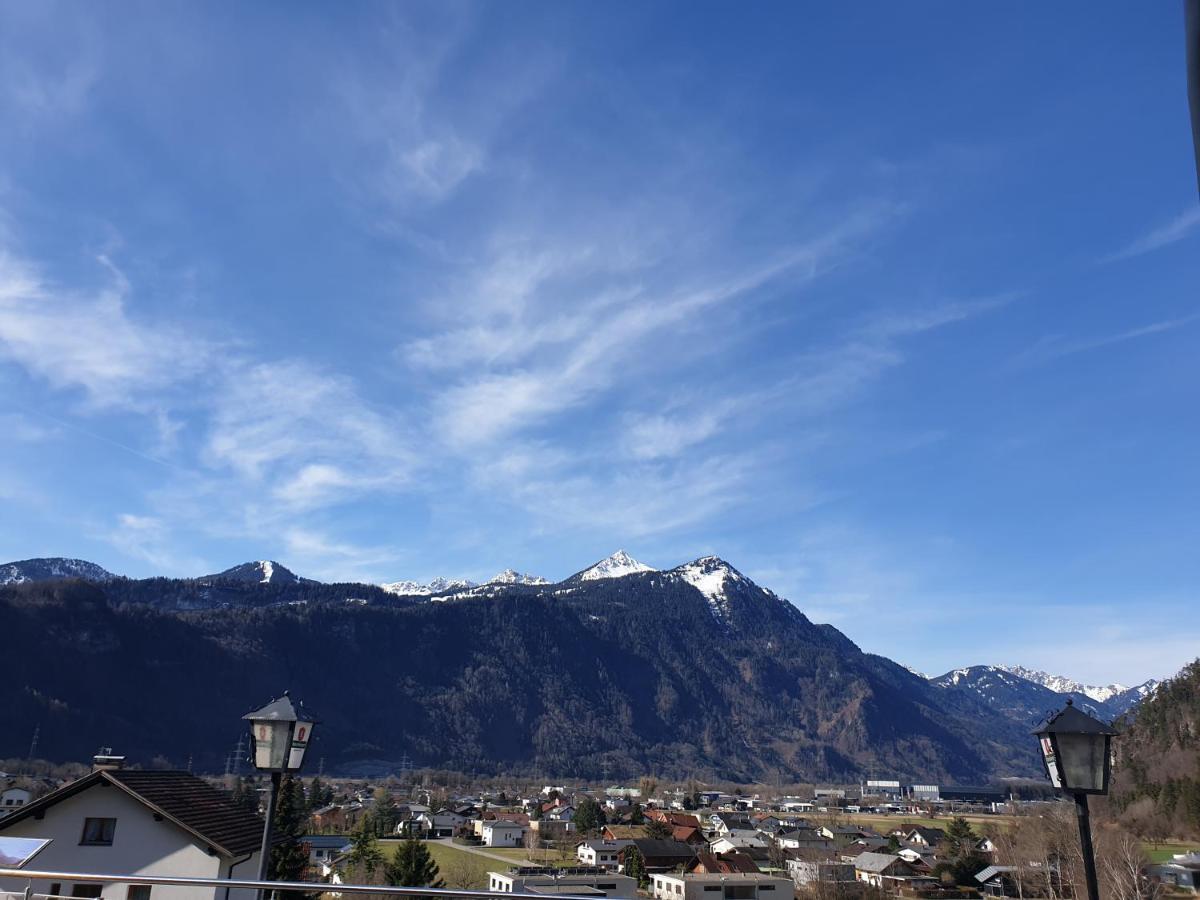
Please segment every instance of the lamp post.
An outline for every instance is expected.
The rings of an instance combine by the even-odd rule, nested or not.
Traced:
[[[1099,896],[1087,798],[1089,794],[1108,794],[1111,771],[1111,740],[1117,733],[1110,725],[1088,715],[1075,707],[1072,699],[1068,699],[1066,707],[1046,720],[1033,732],[1038,738],[1045,770],[1053,787],[1074,796],[1089,900],[1099,900]]]
[[[254,765],[257,770],[271,773],[271,782],[260,854],[259,881],[270,880],[269,866],[273,820],[283,772],[299,772],[316,722],[315,717],[303,708],[302,702],[297,708],[287,693],[262,708],[244,715],[243,719],[250,722]],[[260,900],[264,900],[264,892],[260,891]]]

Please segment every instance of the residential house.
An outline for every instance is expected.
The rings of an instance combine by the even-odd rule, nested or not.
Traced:
[[[774,841],[783,849],[826,852],[836,849],[836,843],[815,829],[796,829],[791,831],[780,831],[774,835]]]
[[[590,896],[635,900],[637,893],[637,882],[634,878],[602,869],[579,868],[571,869],[552,869],[531,866],[512,868],[507,873],[489,872],[489,890],[495,892],[520,893],[559,894],[575,898]]]
[[[733,851],[722,854],[715,854],[708,851],[699,851],[692,862],[685,867],[685,873],[708,874],[754,873],[761,871],[759,867],[749,854],[743,851]]]
[[[631,841],[631,846],[636,846],[643,858],[646,872],[663,872],[687,865],[696,855],[695,850],[687,844],[670,839],[637,838]],[[624,871],[624,859],[629,845],[619,850],[620,860],[620,871]]]
[[[897,855],[892,854],[867,852],[860,855],[853,862],[857,880],[865,882],[873,887],[894,889],[902,883],[912,882],[918,879],[918,874],[911,865]]]
[[[6,815],[30,802],[32,798],[32,793],[27,789],[16,787],[9,787],[0,793],[0,816]]]
[[[673,828],[682,827],[700,829],[701,825],[699,818],[694,814],[669,811],[658,809],[646,810],[646,816],[649,820],[661,822]]]
[[[310,865],[315,868],[319,868],[326,863],[331,861],[349,850],[352,844],[348,837],[340,835],[308,835],[301,838],[302,843],[308,850]]]
[[[481,837],[484,845],[490,847],[518,847],[523,846],[524,838],[528,828],[521,824],[503,819],[484,820]]]
[[[715,836],[722,836],[727,835],[736,830],[756,831],[753,825],[748,817],[742,814],[727,812],[714,812],[709,817],[709,834]]]
[[[937,848],[945,838],[945,831],[939,828],[918,826],[913,828],[902,838],[906,843],[918,845],[929,848]]]
[[[189,773],[169,771],[135,771],[116,768],[98,770],[19,808],[0,821],[0,836],[50,839],[51,843],[38,855],[37,864],[43,870],[137,876],[167,874],[213,879],[256,878],[264,821],[233,803],[228,795]],[[133,885],[118,881],[101,883],[66,878],[45,888],[50,894],[80,897],[102,897],[108,900],[150,900],[152,895],[179,900],[225,900],[226,891],[209,887],[157,887]],[[24,879],[0,879],[0,891],[22,892],[28,882]],[[228,900],[255,900],[255,891],[230,890]]]
[[[718,836],[709,842],[709,850],[719,853],[727,852],[731,850],[767,846],[767,840],[755,831],[740,829],[735,829],[724,835]]]
[[[619,851],[633,843],[631,839],[609,840],[600,839],[580,842],[576,848],[576,856],[580,863],[587,866],[616,870],[620,864]]]
[[[721,873],[717,874],[657,874],[652,876],[652,896],[657,900],[791,900],[794,894],[792,881],[786,878],[758,873]]]
[[[975,879],[980,883],[982,891],[985,895],[992,897],[1018,897],[1023,893],[1019,888],[1013,876],[1018,871],[1017,867],[1009,866],[989,866],[976,874]]]
[[[1183,854],[1174,854],[1170,860],[1164,863],[1147,867],[1146,873],[1151,880],[1171,887],[1180,892],[1200,893],[1200,852],[1194,852]]]
[[[452,837],[467,823],[467,817],[453,810],[444,809],[435,813],[423,813],[417,816],[413,821],[417,830],[431,838]]]
[[[836,860],[796,858],[787,860],[786,867],[796,887],[805,887],[816,883],[841,884],[853,882],[857,880],[854,864]]]

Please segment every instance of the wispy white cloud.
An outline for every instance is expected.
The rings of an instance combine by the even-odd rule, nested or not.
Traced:
[[[173,534],[171,524],[159,517],[130,513],[120,513],[113,524],[103,529],[96,535],[130,558],[142,560],[154,566],[158,572],[192,575],[207,574],[208,563],[203,558],[186,553],[179,554],[179,542]]]
[[[250,483],[268,483],[277,498],[301,507],[356,491],[405,484],[416,462],[397,425],[363,401],[353,380],[296,359],[273,362],[243,362],[226,367],[208,402],[213,405],[205,446],[205,460],[211,465],[229,469]]]
[[[1112,334],[1085,338],[1069,338],[1058,336],[1043,337],[1032,347],[1017,356],[1013,361],[1013,365],[1020,367],[1034,366],[1067,356],[1099,349],[1165,333],[1190,325],[1200,320],[1200,312],[1185,316],[1162,320]]]
[[[1169,222],[1146,233],[1115,253],[1103,258],[1102,262],[1114,262],[1142,255],[1183,240],[1193,233],[1200,225],[1200,207],[1192,207],[1178,215]]]
[[[806,243],[786,249],[768,260],[733,272],[711,272],[702,286],[662,291],[643,286],[603,291],[562,314],[529,302],[525,292],[499,325],[492,324],[494,307],[488,298],[483,299],[484,318],[470,326],[471,346],[487,350],[491,364],[462,378],[434,398],[434,417],[445,440],[458,448],[484,444],[539,424],[560,413],[577,407],[609,388],[643,352],[645,341],[718,307],[738,301],[774,281],[786,281],[793,290],[813,280],[847,253],[853,242],[881,226],[891,214],[888,210],[853,215],[826,233]],[[423,361],[431,357],[433,346],[461,345],[462,328],[426,341],[418,346],[417,357]],[[547,270],[541,267],[538,277],[524,280],[535,285]],[[472,360],[462,353],[456,357],[464,365]],[[527,343],[515,338],[516,333],[527,335]],[[543,321],[531,321],[544,313]]]
[[[56,388],[81,390],[89,406],[96,408],[124,407],[146,410],[154,406],[163,391],[202,372],[210,361],[214,345],[174,325],[155,324],[135,318],[127,308],[129,285],[122,273],[104,256],[98,260],[107,276],[101,285],[85,292],[52,286],[33,265],[8,251],[0,253],[0,359],[7,359]]]

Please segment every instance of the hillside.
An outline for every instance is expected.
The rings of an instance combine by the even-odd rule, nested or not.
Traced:
[[[1177,676],[1160,684],[1154,694],[1142,702],[1128,721],[1117,726],[1124,732],[1116,740],[1117,765],[1114,770],[1112,796],[1114,805],[1143,828],[1173,835],[1200,837],[1200,663],[1199,659],[1187,667]]]
[[[443,602],[399,598],[371,586],[169,580],[41,583],[0,588],[0,608],[9,648],[0,696],[8,720],[0,738],[0,756],[22,754],[36,725],[47,756],[82,759],[103,743],[144,761],[156,755],[217,770],[241,731],[240,714],[287,688],[321,714],[318,748],[330,771],[389,771],[405,753],[417,764],[483,772],[551,773],[594,778],[601,773],[717,776],[745,781],[778,776],[822,781],[884,770],[903,778],[967,781],[1036,771],[1031,741],[1020,726],[974,698],[947,693],[886,659],[863,653],[835,628],[812,624],[799,610],[713,557],[671,570],[546,585],[498,583]]]

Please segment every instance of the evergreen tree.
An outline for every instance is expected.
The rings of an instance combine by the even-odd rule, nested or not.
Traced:
[[[644,858],[637,846],[631,844],[624,849],[623,862],[624,874],[636,881],[639,887],[644,888],[648,885],[649,879],[646,870]]]
[[[258,792],[252,784],[239,776],[236,780],[232,792],[232,799],[235,805],[258,816],[260,810]]]
[[[319,776],[315,776],[310,783],[308,791],[308,804],[310,813],[325,806],[329,805],[332,801],[332,788],[327,785],[321,780]]]
[[[359,827],[352,836],[349,860],[352,865],[361,866],[368,876],[373,875],[375,871],[383,862],[383,855],[379,848],[375,834],[368,819],[364,818]]]
[[[374,824],[375,833],[379,836],[389,836],[394,835],[399,816],[394,800],[390,792],[385,787],[380,787],[375,791],[373,800],[371,817]]]
[[[573,820],[576,829],[581,833],[590,834],[596,832],[606,824],[606,817],[603,809],[595,799],[588,797],[580,801],[576,808]]]
[[[654,819],[646,823],[644,827],[645,834],[647,838],[663,840],[672,838],[673,832],[672,828],[664,822],[658,819]]]
[[[278,838],[272,849],[270,866],[273,881],[302,881],[308,864],[308,855],[300,839],[304,833],[307,820],[307,805],[303,789],[298,778],[288,775],[284,775],[281,785],[274,815],[274,830]]]
[[[641,804],[635,803],[632,808],[630,821],[633,826],[642,825],[646,822],[645,817]]]
[[[976,848],[977,838],[969,823],[961,817],[956,816],[947,827],[942,852],[945,862],[934,869],[936,874],[947,872],[952,878],[955,884],[974,884],[974,876],[987,866],[987,862]]]
[[[392,860],[385,864],[383,875],[386,883],[394,886],[427,887],[441,888],[445,883],[440,879],[438,868],[426,846],[416,839],[410,838],[399,845]]]

